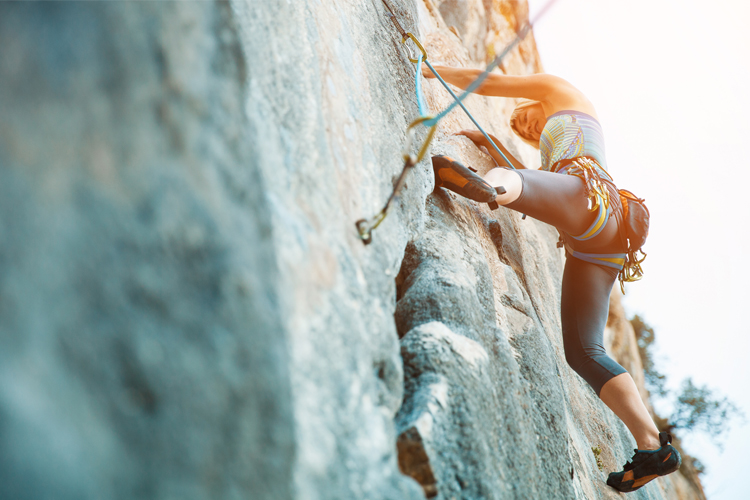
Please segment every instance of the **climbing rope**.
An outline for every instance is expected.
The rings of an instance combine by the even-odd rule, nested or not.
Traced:
[[[557,0],[549,0],[537,14],[533,20],[526,23],[522,29],[517,33],[515,38],[504,49],[486,68],[483,73],[476,78],[465,90],[458,98],[451,92],[455,99],[453,103],[440,113],[433,118],[435,124],[454,109],[457,105],[461,105],[463,100],[471,93],[479,87],[490,74],[502,61],[507,54],[519,43],[524,39],[533,26]],[[426,125],[431,126],[433,122],[427,122]],[[468,114],[468,112],[462,105],[463,110]]]
[[[415,65],[417,74],[415,76],[415,89],[417,98],[417,102],[420,116],[426,116],[428,113],[428,109],[424,97],[421,84],[422,78],[420,78],[421,67],[423,60],[422,54],[420,54]],[[428,64],[426,60],[423,61]]]
[[[410,48],[410,61],[416,64],[415,81],[415,87],[417,103],[420,116],[407,127],[407,140],[402,155],[405,162],[391,194],[382,209],[374,216],[369,219],[361,219],[356,222],[358,233],[364,244],[369,244],[372,240],[372,231],[377,228],[387,215],[389,208],[400,192],[409,171],[423,159],[427,152],[437,127],[437,123],[430,126],[426,137],[416,155],[410,154],[417,126],[433,118],[425,101],[421,83],[421,64],[427,57],[426,51],[413,34],[405,33],[402,43],[412,40],[421,53],[415,60]],[[394,16],[389,12],[398,30],[403,31]]]
[[[513,165],[479,124],[464,105],[462,101],[471,93],[479,87],[482,83],[512,49],[525,38],[535,22],[543,15],[556,0],[549,0],[532,21],[526,23],[516,36],[473,82],[472,82],[459,97],[454,92],[429,62],[426,51],[417,38],[411,33],[404,30],[387,2],[382,0],[387,10],[386,15],[390,18],[402,38],[400,43],[405,44],[410,55],[409,60],[416,65],[415,78],[415,86],[417,102],[420,117],[412,122],[407,129],[407,142],[403,152],[404,164],[401,172],[392,192],[383,208],[374,216],[369,219],[361,219],[356,222],[358,233],[364,244],[369,244],[372,240],[372,231],[377,228],[385,218],[392,203],[398,195],[404,183],[409,170],[422,160],[428,149],[440,120],[459,105],[462,109],[489,142],[495,150],[511,168],[516,169]],[[424,98],[421,81],[421,65],[425,63],[453,98],[454,102],[436,116],[429,115],[429,110]],[[417,124],[429,127],[429,131],[416,157],[410,153]],[[420,53],[416,59],[410,47],[406,44],[410,39],[418,49]]]
[[[434,68],[427,60],[425,63],[454,99],[454,103],[448,108],[439,114],[444,116],[458,104],[488,141],[495,151],[502,157],[506,164],[515,170],[515,167],[480,125],[467,109],[461,101],[462,97],[458,97]],[[424,123],[426,124],[435,121],[436,117]]]

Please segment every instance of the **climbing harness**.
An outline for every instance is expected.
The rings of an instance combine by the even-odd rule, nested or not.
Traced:
[[[564,246],[571,255],[581,260],[617,269],[621,290],[624,295],[624,283],[638,281],[643,277],[643,270],[641,266],[647,255],[641,248],[648,234],[649,220],[649,212],[643,200],[626,189],[617,189],[622,207],[622,222],[620,228],[621,239],[626,249],[626,253],[606,254],[594,254],[575,251],[567,245],[561,232],[558,248]],[[551,172],[577,176],[583,180],[590,211],[598,210],[598,214],[588,229],[579,236],[568,235],[579,242],[592,239],[602,231],[612,213],[610,193],[604,182],[613,182],[612,178],[593,157],[583,156],[562,160],[553,165]]]
[[[624,287],[623,282],[632,282],[640,280],[643,276],[641,264],[648,255],[641,249],[648,235],[650,214],[644,199],[638,197],[628,190],[620,189],[619,194],[623,210],[623,225],[621,236],[627,249],[623,271],[621,275],[621,288],[624,295]]]
[[[588,211],[598,210],[598,215],[588,229],[580,235],[571,237],[580,241],[590,240],[599,234],[603,229],[611,214],[609,192],[604,184],[605,180],[612,183],[612,179],[596,160],[590,157],[584,156],[568,160],[564,160],[556,163],[551,170],[552,172],[577,176],[583,180],[588,203]]]
[[[420,117],[413,121],[407,128],[407,142],[403,153],[404,165],[392,192],[383,208],[374,216],[369,219],[361,219],[356,222],[358,233],[364,244],[369,244],[372,240],[372,231],[377,228],[385,218],[392,202],[399,194],[409,170],[421,161],[426,153],[434,135],[438,122],[456,107],[460,106],[493,147],[511,168],[516,169],[506,156],[478,123],[464,105],[462,101],[471,93],[479,87],[482,83],[512,49],[525,38],[535,22],[541,17],[556,0],[549,0],[532,21],[527,22],[500,54],[496,56],[479,77],[458,97],[429,62],[426,51],[415,35],[403,29],[387,1],[382,0],[387,10],[386,14],[391,20],[402,38],[401,43],[405,45],[410,54],[409,60],[416,65],[415,80],[415,86]],[[423,96],[421,81],[421,68],[423,61],[453,97],[454,102],[437,115],[431,116]],[[417,124],[429,127],[427,135],[421,146],[418,154],[414,157],[410,152]],[[411,48],[406,44],[410,39],[419,50],[420,54],[415,58]]]

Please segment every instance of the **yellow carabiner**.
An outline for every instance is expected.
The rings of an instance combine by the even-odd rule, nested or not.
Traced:
[[[411,32],[407,32],[405,37],[403,37],[401,43],[405,43],[407,40],[411,39],[417,47],[423,54],[423,61],[426,61],[428,57],[426,52],[424,48],[415,36]],[[409,57],[410,61],[416,64],[418,61],[418,59],[414,59],[413,57]],[[410,55],[412,54],[410,49]]]
[[[412,166],[417,164],[422,160],[426,153],[435,133],[437,124],[433,125],[430,129],[416,157],[412,155],[410,151],[415,131],[416,126],[434,118],[433,116],[424,116],[413,121],[407,128],[407,142],[403,154],[404,160]]]

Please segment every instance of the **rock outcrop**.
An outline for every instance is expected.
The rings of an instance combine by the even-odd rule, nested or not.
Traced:
[[[401,169],[405,128],[417,116],[413,66],[382,1],[350,2],[232,0],[228,2],[0,3],[0,321],[0,498],[283,499],[571,499],[620,498],[603,481],[631,456],[634,443],[624,426],[565,363],[559,325],[559,290],[563,259],[553,228],[506,210],[491,210],[435,187],[429,157],[414,168],[398,201],[366,247],[353,224],[382,208]],[[480,67],[510,41],[527,16],[526,3],[518,0],[388,0],[402,25],[421,39],[434,63]],[[465,101],[478,120],[530,165],[539,154],[513,138],[506,123],[514,101],[473,96]],[[491,158],[454,132],[473,125],[456,111],[441,122],[430,152],[449,154],[484,172],[493,166]],[[675,473],[628,496],[634,499],[702,498],[699,484]],[[607,339],[638,377],[639,363],[632,333],[615,303]],[[500,70],[518,74],[542,70],[531,35],[508,56]],[[425,82],[428,106],[438,111],[451,101],[438,82]]]

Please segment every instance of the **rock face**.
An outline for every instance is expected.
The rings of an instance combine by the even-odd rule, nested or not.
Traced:
[[[237,18],[229,5],[206,3],[3,3],[0,7],[0,195],[2,248],[0,259],[0,499],[239,498],[252,491],[260,498],[293,498],[294,419],[288,349],[268,203],[245,109],[248,67],[237,32]]]
[[[413,67],[382,2],[266,2],[238,0],[230,2],[0,3],[0,292],[0,498],[282,499],[569,499],[620,498],[603,481],[630,457],[635,444],[623,425],[565,363],[559,324],[559,289],[563,260],[552,228],[504,209],[494,211],[435,187],[428,157],[414,168],[399,199],[366,247],[353,224],[382,208],[401,169],[406,127],[417,117]],[[510,40],[527,15],[525,2],[492,0],[388,0],[401,24],[423,42],[433,63],[480,67]],[[473,125],[456,111],[440,122],[430,154],[450,154],[484,173],[493,166],[490,157],[453,132]],[[465,101],[478,120],[530,165],[539,154],[512,137],[506,123],[514,101],[473,96]],[[675,473],[628,496],[634,499],[703,498],[698,486]],[[611,321],[607,339],[639,378],[634,338],[623,317]],[[503,71],[525,73],[542,70],[531,36],[504,61]],[[428,106],[438,111],[451,101],[438,82],[425,82]]]

